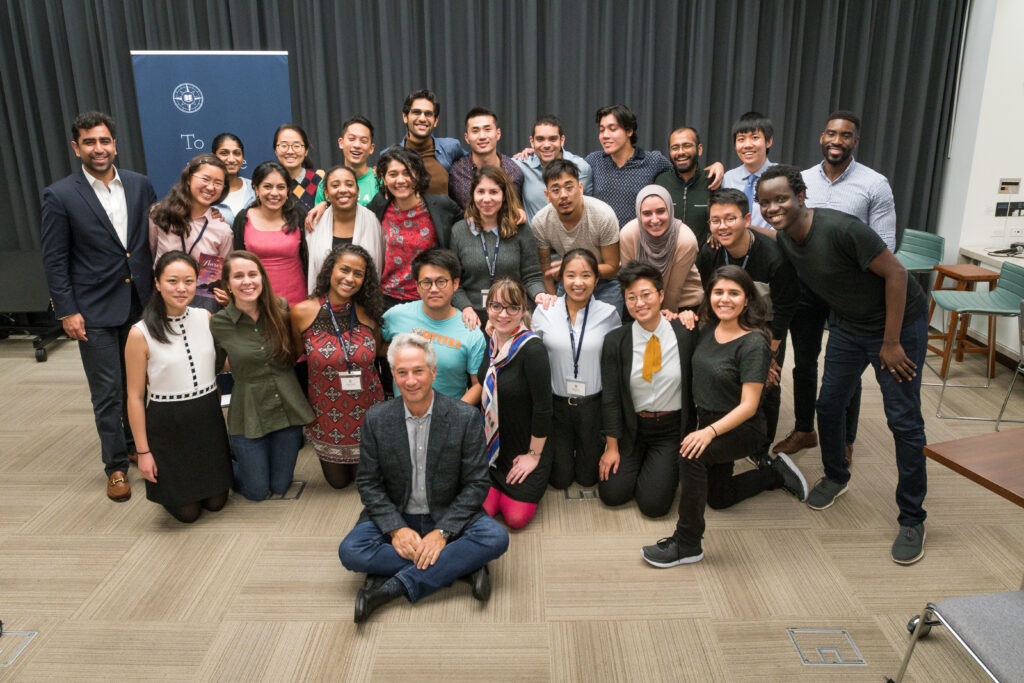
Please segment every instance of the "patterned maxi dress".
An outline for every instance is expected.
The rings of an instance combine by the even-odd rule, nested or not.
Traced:
[[[303,333],[305,351],[308,357],[308,397],[316,417],[304,430],[307,438],[314,446],[317,455],[322,461],[338,464],[357,464],[359,459],[360,431],[366,411],[373,405],[383,401],[383,389],[375,364],[376,346],[372,330],[352,316],[352,302],[334,309],[334,316],[343,340],[348,345],[351,370],[361,372],[362,391],[344,391],[341,386],[341,374],[346,371],[346,359],[325,299],[321,298],[321,308],[313,322]],[[353,331],[348,328],[354,319],[355,323]]]

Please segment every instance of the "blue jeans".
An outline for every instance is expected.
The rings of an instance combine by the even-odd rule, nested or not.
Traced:
[[[926,460],[923,450],[926,442],[920,399],[921,378],[927,343],[927,322],[925,314],[905,325],[900,333],[900,343],[908,358],[917,365],[917,374],[912,380],[897,382],[889,371],[880,368],[879,353],[883,340],[882,336],[868,338],[851,334],[838,325],[831,326],[827,347],[821,389],[816,405],[820,445],[825,474],[832,481],[843,484],[850,480],[850,472],[845,460],[846,427],[846,412],[852,395],[859,387],[858,380],[868,364],[872,365],[881,391],[888,426],[894,437],[898,479],[896,501],[900,511],[898,519],[901,526],[913,526],[923,522],[927,516],[922,506],[927,491]]]
[[[464,528],[462,534],[445,546],[434,565],[422,570],[418,569],[414,563],[398,555],[391,544],[389,536],[382,533],[373,521],[359,522],[339,545],[339,556],[342,564],[350,571],[398,578],[406,588],[408,600],[412,603],[427,596],[482,567],[501,556],[508,549],[509,537],[504,528],[485,513]],[[409,527],[422,536],[433,530],[435,525],[430,515],[403,515]]]
[[[86,326],[87,341],[79,341],[78,346],[89,387],[95,422],[100,441],[102,460],[107,478],[117,471],[127,473],[129,468],[128,442],[131,437],[126,412],[126,377],[124,365],[126,340],[131,326],[129,322],[117,327],[98,327]]]
[[[270,494],[282,495],[286,492],[292,480],[298,453],[302,446],[302,434],[300,426],[290,426],[270,433],[260,438],[250,439],[240,435],[229,435],[230,444],[232,449],[235,489],[248,500],[262,501]]]
[[[621,286],[618,280],[614,279],[599,279],[596,284],[594,292],[594,297],[598,300],[611,305],[615,307],[620,317],[623,315],[624,301]],[[559,282],[556,288],[556,292],[558,296],[563,296],[565,293],[563,285]]]

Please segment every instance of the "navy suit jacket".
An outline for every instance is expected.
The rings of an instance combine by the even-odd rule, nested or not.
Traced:
[[[80,312],[87,327],[116,327],[128,322],[131,308],[131,291],[133,284],[143,305],[147,302],[153,285],[153,263],[148,243],[148,213],[157,196],[147,176],[118,168],[125,193],[128,219],[127,246],[122,245],[112,224],[80,167],[75,172],[45,188],[42,198],[41,241],[45,273],[56,316],[60,319]]]
[[[430,514],[437,528],[459,535],[470,522],[484,514],[482,507],[490,486],[482,417],[479,409],[435,391],[427,449],[426,493]],[[401,397],[370,407],[360,433],[360,459],[355,481],[365,509],[359,521],[373,520],[383,534],[408,525],[402,516],[411,496],[412,464],[403,401]]]

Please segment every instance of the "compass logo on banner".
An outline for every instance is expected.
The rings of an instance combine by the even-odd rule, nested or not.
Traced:
[[[174,90],[172,96],[173,103],[177,109],[184,113],[191,114],[200,110],[204,101],[204,97],[202,92],[196,85],[186,82],[178,85]]]

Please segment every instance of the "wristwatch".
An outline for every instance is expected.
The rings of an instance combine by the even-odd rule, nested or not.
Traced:
[[[535,457],[539,455],[537,453],[535,450],[531,448],[528,452],[528,455],[535,456]]]
[[[447,530],[441,529],[437,529],[446,543],[450,541],[455,535],[453,532]]]

